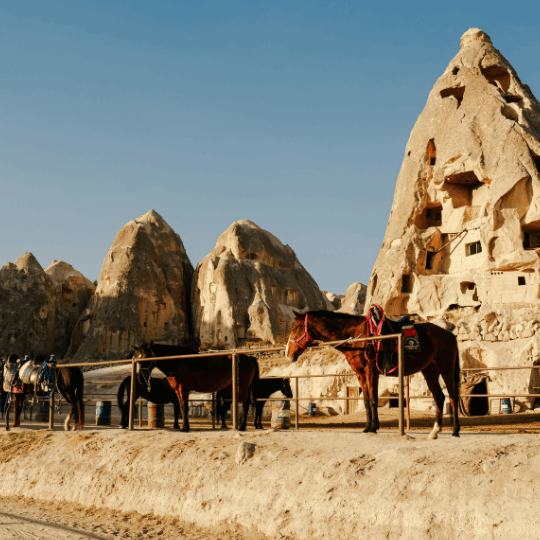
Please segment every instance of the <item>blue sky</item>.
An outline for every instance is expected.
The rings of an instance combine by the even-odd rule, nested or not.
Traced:
[[[154,207],[182,238],[194,267],[214,247],[217,237],[235,220],[250,219],[290,245],[321,288],[341,294],[354,280],[367,283],[384,234],[406,141],[432,87],[458,49],[460,36],[470,27],[482,28],[540,98],[540,9],[535,1],[516,9],[490,2],[449,3],[273,1],[265,2],[184,2],[11,0],[0,4],[1,113],[0,118],[0,265],[31,250],[45,268],[54,259],[66,260],[92,280],[98,278],[103,259],[119,228]]]

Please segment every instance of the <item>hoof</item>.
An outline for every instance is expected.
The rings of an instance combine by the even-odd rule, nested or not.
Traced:
[[[188,433],[190,431],[189,428],[185,428],[183,426],[180,430],[181,432]]]
[[[452,436],[453,437],[459,438],[460,437],[459,433],[453,433]]]
[[[220,426],[220,430],[224,431],[228,431],[229,429],[229,428],[225,426],[222,426],[221,428]]]

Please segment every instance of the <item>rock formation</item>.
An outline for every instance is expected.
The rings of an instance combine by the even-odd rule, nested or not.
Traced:
[[[78,360],[126,358],[132,345],[153,341],[171,344],[188,344],[192,339],[189,298],[193,269],[180,238],[158,213],[152,210],[137,219],[131,221],[119,231],[104,260],[96,292],[89,305],[79,319],[67,356]]]
[[[290,332],[294,319],[293,310],[326,309],[327,302],[314,280],[299,262],[293,250],[271,234],[250,221],[244,220],[233,223],[218,239],[216,246],[197,267],[194,277],[192,299],[195,330],[202,347],[227,348],[254,342],[274,343],[283,341]]]
[[[327,310],[332,311],[340,309],[345,296],[344,294],[337,295],[331,292],[322,290],[324,291],[321,291],[326,298],[327,302]]]
[[[366,296],[367,286],[356,281],[348,287],[347,292],[339,309],[339,311],[355,315],[359,315],[363,314]]]
[[[64,355],[68,347],[72,331],[81,313],[85,308],[95,289],[92,283],[70,265],[61,261],[54,261],[45,271],[31,253],[27,253],[12,263],[5,264],[0,271],[0,354],[4,355],[14,353],[21,355],[54,354],[60,357]]]
[[[540,339],[535,333],[540,324],[540,281],[539,277],[540,231],[540,105],[527,85],[523,84],[510,64],[492,44],[490,37],[480,30],[472,28],[461,37],[461,49],[435,85],[407,143],[385,237],[368,286],[367,303],[378,302],[392,315],[415,314],[428,319],[437,318],[439,323],[455,332],[461,342],[462,360],[466,367],[533,363],[540,347],[525,340]],[[510,378],[499,373],[493,377],[500,380],[499,390],[504,389]],[[510,340],[522,340],[511,349],[502,344]]]

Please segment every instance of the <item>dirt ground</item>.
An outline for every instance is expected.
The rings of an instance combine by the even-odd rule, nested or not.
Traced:
[[[186,524],[174,517],[155,516],[151,514],[143,515],[133,512],[126,513],[93,507],[86,507],[72,503],[43,501],[22,497],[0,497],[0,539],[5,540],[25,539],[46,540],[110,540],[120,538],[150,540],[160,539],[175,540],[247,540],[253,538],[231,530],[210,531],[199,528],[191,524]]]

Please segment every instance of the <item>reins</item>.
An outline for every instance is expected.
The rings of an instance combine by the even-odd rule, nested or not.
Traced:
[[[394,332],[390,322],[387,318],[383,309],[380,305],[372,304],[369,309],[366,318],[368,329],[368,334],[377,337],[382,336],[383,323],[386,321],[392,333]],[[369,358],[367,351],[367,346],[364,354],[367,361],[371,362],[375,362],[375,364],[380,373],[386,375],[393,372],[398,369],[398,365],[389,371],[385,372],[382,371],[378,364],[380,353],[384,346],[383,340],[376,340],[376,344],[371,346],[375,349],[375,355],[373,359]],[[380,310],[381,318],[378,324],[371,313],[376,309]]]

